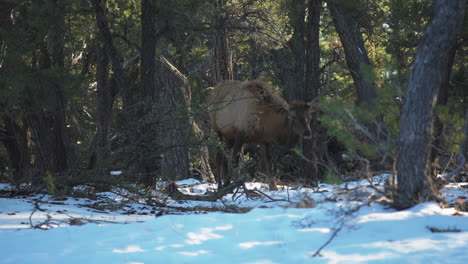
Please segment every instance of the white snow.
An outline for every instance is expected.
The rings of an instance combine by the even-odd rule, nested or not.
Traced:
[[[136,202],[124,204],[125,196],[122,192],[101,193],[98,206],[94,200],[75,198],[55,200],[51,196],[37,195],[33,197],[0,198],[0,263],[210,263],[236,263],[254,264],[293,263],[468,263],[468,214],[449,208],[442,208],[434,203],[423,203],[407,210],[397,211],[376,203],[367,205],[368,199],[375,191],[366,180],[342,185],[323,185],[314,189],[289,189],[273,192],[267,191],[258,183],[247,184],[249,189],[257,188],[277,202],[265,196],[250,199],[239,193],[226,196],[221,202],[181,202],[167,199],[168,209],[140,204]],[[201,194],[215,187],[211,184],[202,184],[192,179],[177,183],[182,191],[189,194]],[[466,194],[466,183],[448,185],[441,193],[452,202]],[[201,208],[254,208],[247,213],[202,212]],[[82,219],[83,225],[68,225],[71,218]],[[428,228],[461,231],[433,233]],[[182,212],[176,208],[193,208],[192,212]],[[32,229],[30,224],[39,226],[48,230]],[[9,185],[0,185],[1,190],[9,189]],[[317,257],[313,255],[324,245]],[[316,207],[304,208],[303,203]]]

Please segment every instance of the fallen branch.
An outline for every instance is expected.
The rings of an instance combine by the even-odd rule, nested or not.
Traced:
[[[466,162],[466,160],[462,152],[461,151],[458,157],[458,164],[457,168],[456,168],[452,171],[446,174],[441,175],[441,177],[447,180],[451,180],[451,178],[457,174],[463,169]]]
[[[166,188],[166,190],[171,198],[175,200],[183,200],[206,201],[213,202],[223,197],[227,194],[233,192],[237,188],[244,185],[246,178],[241,178],[223,187],[217,191],[209,195],[191,195],[185,194],[179,191],[177,185],[174,183],[169,184]]]

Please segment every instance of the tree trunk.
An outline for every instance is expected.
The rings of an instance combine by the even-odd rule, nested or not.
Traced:
[[[97,86],[97,120],[96,147],[96,163],[98,167],[102,167],[104,162],[109,158],[110,152],[110,144],[108,138],[111,119],[111,114],[112,98],[110,89],[109,74],[109,60],[104,48],[100,44],[97,48],[97,68],[96,72]]]
[[[3,116],[3,122],[5,129],[4,131],[0,131],[0,141],[4,146],[8,154],[9,160],[9,166],[12,170],[12,179],[14,183],[20,183],[30,181],[28,171],[30,168],[30,163],[31,159],[29,149],[27,144],[27,140],[26,129],[21,127],[13,120],[7,116]]]
[[[228,35],[227,30],[225,24],[226,20],[225,13],[226,0],[216,0],[215,4],[216,4],[212,21],[212,45],[211,49],[212,57],[213,62],[212,63],[213,68],[212,73],[212,82],[210,85],[214,86],[218,83],[223,80],[233,80],[234,78],[232,53],[230,48]]]
[[[305,59],[305,79],[304,94],[307,101],[317,98],[319,94],[320,82],[320,48],[319,44],[320,24],[320,15],[322,7],[322,0],[308,0],[308,6],[307,25],[305,45],[306,50]],[[323,147],[323,134],[319,133],[321,129],[320,129],[317,117],[315,115],[311,122],[311,128],[313,136],[311,140],[306,140],[304,146],[304,154],[310,161],[303,161],[302,173],[307,182],[316,183],[322,174],[319,168],[319,161],[323,160],[324,153],[325,149]]]
[[[307,20],[306,43],[305,47],[306,53],[305,66],[306,70],[305,77],[305,95],[304,99],[308,101],[314,99],[319,95],[320,81],[320,48],[319,44],[320,26],[320,17],[322,6],[322,0],[309,0],[308,13]]]
[[[403,208],[411,206],[421,201],[432,200],[437,198],[433,185],[430,170],[430,157],[432,140],[433,118],[434,106],[436,102],[438,90],[449,63],[449,53],[456,43],[457,35],[461,29],[465,7],[465,0],[435,0],[433,7],[433,17],[427,27],[422,40],[418,47],[410,74],[409,85],[401,116],[400,142],[398,152],[397,166],[398,174],[398,195],[395,200],[396,206]]]
[[[334,0],[328,0],[327,5],[330,11],[336,31],[337,31],[344,49],[348,69],[353,79],[357,93],[357,104],[361,105],[365,104],[370,109],[374,108],[373,100],[376,98],[376,92],[372,77],[372,69],[364,43],[359,25],[352,15],[352,11],[339,4]]]
[[[443,72],[442,79],[440,85],[439,92],[437,98],[437,105],[442,106],[446,106],[448,102],[449,97],[450,83],[450,78],[453,64],[456,52],[456,46],[453,46],[448,53],[448,62],[447,66]],[[444,124],[436,115],[434,122],[434,142],[432,150],[431,159],[433,162],[439,155],[443,154],[442,149],[443,151],[444,137]]]
[[[304,89],[305,67],[305,45],[304,41],[305,37],[305,0],[294,0],[286,3],[289,5],[286,7],[290,20],[290,25],[292,29],[292,36],[286,45],[286,46],[279,50],[272,50],[272,55],[275,66],[276,64],[275,75],[279,80],[279,84],[283,87],[285,96],[289,101],[298,99],[302,100],[306,98],[308,92]]]
[[[187,119],[192,127],[192,131],[195,135],[198,140],[202,141],[204,137],[204,132],[198,125],[194,118],[191,103],[192,99],[191,90],[187,77],[180,72],[173,64],[168,61],[165,57],[161,56],[161,60],[178,78],[182,80],[184,84],[181,88],[181,94],[183,95],[186,107],[187,107]],[[201,163],[200,167],[203,180],[206,182],[214,182],[215,178],[210,166],[209,159],[209,151],[207,146],[199,146],[198,152],[200,153],[200,159]]]
[[[63,172],[67,170],[69,161],[67,159],[68,155],[67,146],[71,147],[70,141],[68,143],[66,132],[66,124],[64,86],[64,57],[65,25],[65,12],[64,14],[65,5],[64,1],[58,0],[50,0],[52,5],[54,22],[50,27],[49,40],[49,47],[51,59],[51,67],[59,77],[59,82],[54,84],[55,104],[52,115],[52,126],[53,140],[52,151],[54,163],[54,170],[57,172]]]
[[[190,165],[188,144],[190,136],[189,131],[188,121],[183,113],[186,109],[184,105],[183,96],[178,88],[177,77],[164,66],[161,62],[157,67],[159,75],[157,88],[157,104],[158,120],[159,124],[157,137],[159,144],[161,163],[161,175],[164,180],[178,180],[185,179],[190,177]]]
[[[142,0],[142,13],[141,17],[142,29],[142,37],[141,60],[141,71],[142,93],[141,99],[151,99],[154,97],[155,83],[155,64],[156,60],[155,56],[156,46],[155,13],[155,0]]]
[[[465,122],[464,131],[465,138],[461,145],[461,152],[465,158],[465,160],[468,160],[468,106],[465,106],[465,113],[464,118]]]
[[[120,62],[121,60],[115,47],[113,43],[111,32],[108,24],[106,19],[105,8],[105,0],[90,0],[95,10],[96,21],[101,36],[104,42],[104,46],[108,57],[111,63],[111,66],[114,73],[114,78],[123,100],[124,112],[127,123],[130,128],[132,128],[132,124],[134,119],[132,115],[133,103],[134,100],[132,99],[133,95],[129,93],[130,88],[129,83],[126,77],[122,66]],[[131,135],[134,134],[130,132]]]

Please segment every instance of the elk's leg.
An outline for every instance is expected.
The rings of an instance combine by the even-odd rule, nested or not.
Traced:
[[[264,164],[265,169],[266,167],[266,172],[269,179],[269,186],[270,190],[278,190],[275,177],[272,171],[272,167],[271,160],[269,144],[261,144],[262,159]]]
[[[223,186],[223,184],[226,180],[226,173],[227,169],[226,158],[224,154],[223,149],[220,147],[218,147],[216,154],[216,180],[218,184],[218,189],[221,189]]]
[[[241,173],[243,161],[243,153],[244,137],[240,135],[236,137],[236,139],[232,142],[231,162],[230,175],[233,180],[237,178],[237,176]]]

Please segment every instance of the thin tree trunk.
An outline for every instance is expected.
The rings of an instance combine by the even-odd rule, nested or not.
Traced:
[[[432,140],[433,118],[434,105],[436,105],[437,93],[444,74],[447,70],[449,58],[449,53],[456,43],[457,34],[461,31],[465,7],[465,0],[435,0],[433,8],[433,17],[427,27],[422,40],[418,47],[414,62],[410,73],[409,86],[402,112],[401,119],[400,140],[397,163],[398,177],[398,195],[395,205],[402,208],[411,206],[421,201],[438,199],[433,186],[430,170],[430,157]]]
[[[336,31],[337,31],[344,49],[347,65],[355,85],[357,93],[357,103],[360,105],[365,104],[369,109],[373,109],[374,105],[373,101],[376,97],[376,93],[375,86],[371,77],[372,73],[371,74],[372,69],[364,43],[359,25],[352,15],[352,10],[349,10],[332,0],[328,0],[327,5],[330,11]]]
[[[229,40],[225,24],[226,20],[225,15],[225,10],[226,0],[216,0],[215,4],[216,4],[212,21],[212,45],[211,49],[212,57],[213,62],[212,63],[213,68],[212,73],[212,81],[211,85],[215,85],[223,80],[234,80],[233,61],[232,54],[229,43]]]
[[[141,71],[142,93],[141,100],[146,98],[151,99],[154,97],[155,85],[155,66],[156,60],[155,56],[156,48],[156,42],[155,15],[155,0],[142,0],[142,13],[141,17],[142,29],[142,37],[141,60]]]
[[[130,87],[122,66],[120,62],[121,61],[116,48],[114,46],[110,29],[106,19],[105,8],[105,0],[90,0],[95,10],[96,21],[100,33],[104,42],[104,46],[111,63],[111,67],[114,73],[114,77],[118,88],[121,94],[123,101],[125,116],[127,123],[130,127],[134,119],[132,115],[133,101],[132,96],[129,92]]]
[[[308,0],[308,6],[307,25],[305,45],[306,50],[305,59],[305,84],[304,89],[305,99],[308,101],[318,98],[320,85],[320,48],[319,44],[320,24],[320,15],[322,7],[322,0]],[[323,146],[324,143],[323,136],[319,131],[321,130],[315,113],[313,113],[314,117],[311,122],[312,138],[313,139],[304,141],[304,154],[310,161],[303,161],[303,177],[307,178],[307,182],[316,183],[322,174],[319,168],[319,161],[323,160],[325,148]]]
[[[304,89],[305,69],[305,45],[304,41],[305,37],[305,0],[294,0],[292,1],[287,1],[287,9],[290,21],[289,21],[292,31],[292,36],[286,45],[286,46],[279,50],[272,50],[272,55],[275,66],[276,65],[275,74],[284,90],[284,94],[289,101],[294,100],[304,100],[309,93]]]
[[[97,70],[96,74],[97,84],[97,114],[96,112],[97,119],[96,148],[96,163],[98,167],[102,167],[104,162],[109,158],[110,152],[110,144],[108,138],[111,119],[111,109],[112,101],[109,78],[109,60],[104,48],[100,44],[97,48]]]
[[[448,54],[448,64],[442,75],[442,80],[440,84],[439,92],[437,98],[437,105],[442,106],[446,106],[448,102],[449,96],[450,82],[450,78],[453,64],[456,52],[456,46],[451,48]],[[431,156],[431,160],[434,161],[439,155],[444,154],[440,151],[443,149],[444,140],[444,125],[442,121],[436,116],[434,122],[434,142]]]
[[[0,140],[5,148],[8,154],[9,160],[9,165],[13,172],[12,175],[12,179],[14,183],[21,183],[30,180],[29,177],[28,171],[30,168],[30,163],[31,159],[30,154],[27,143],[27,139],[26,130],[18,125],[14,120],[7,116],[3,116],[3,122],[5,129],[4,131],[0,131]]]
[[[60,0],[50,0],[52,3],[54,23],[50,26],[49,49],[51,52],[51,67],[59,77],[59,82],[54,84],[55,102],[55,108],[52,114],[52,119],[53,147],[52,151],[54,159],[54,170],[57,172],[63,172],[67,170],[68,166],[67,156],[68,156],[67,146],[71,146],[70,142],[68,142],[66,132],[66,124],[64,86],[64,53],[65,27],[65,12],[64,14],[65,3]]]
[[[468,106],[465,106],[465,114],[464,118],[465,122],[464,131],[463,131],[465,136],[465,140],[462,142],[461,147],[461,152],[466,160],[468,160]]]
[[[320,17],[322,6],[322,0],[309,0],[308,7],[306,43],[305,47],[306,53],[305,66],[306,70],[305,77],[305,95],[304,99],[308,101],[314,99],[319,95],[320,81],[320,48],[319,44],[320,24]]]

